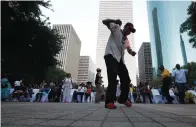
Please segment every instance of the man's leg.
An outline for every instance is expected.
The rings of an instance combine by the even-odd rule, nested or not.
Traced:
[[[104,57],[105,59],[106,66],[107,70],[108,82],[108,86],[106,92],[105,104],[107,105],[109,103],[114,103],[114,102],[116,95],[116,91],[117,85],[116,81],[117,77],[117,69],[119,64],[117,60],[111,55],[108,55]]]
[[[185,84],[181,83],[176,84],[178,85],[179,93],[179,99],[181,104],[182,104],[186,103],[184,101],[185,93],[185,89],[184,91],[185,87]]]
[[[163,85],[164,93],[168,103],[172,103],[173,99],[170,95],[169,92],[169,86],[170,80],[166,79],[163,81]]]
[[[96,87],[96,95],[95,102],[98,103],[100,102],[100,84],[97,84]]]
[[[119,65],[118,71],[119,79],[120,77],[121,86],[120,84],[121,89],[121,93],[119,99],[119,101],[123,103],[127,101],[128,100],[129,88],[130,81],[131,81],[129,76],[128,71],[124,63],[121,61]]]

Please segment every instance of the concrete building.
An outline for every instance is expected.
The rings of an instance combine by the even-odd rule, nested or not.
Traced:
[[[107,76],[106,67],[104,59],[105,48],[110,34],[110,32],[106,26],[102,24],[102,20],[109,18],[112,19],[120,19],[122,22],[122,26],[124,26],[124,24],[128,22],[132,22],[133,24],[133,8],[132,1],[130,0],[112,0],[114,1],[106,0],[100,0],[99,11],[98,30],[97,44],[96,53],[96,68],[101,68],[102,70],[103,81],[105,86],[109,85],[108,84]],[[129,75],[133,84],[136,84],[136,62],[135,57],[130,56],[125,50],[125,63],[129,72]],[[134,42],[134,37],[132,33],[129,37],[128,37],[131,43],[131,46],[133,50],[135,49]]]
[[[66,24],[56,24],[52,26],[54,27],[53,28],[57,30],[64,38],[63,40],[62,38],[63,43],[62,45],[62,49],[57,57],[59,61],[60,61],[62,65],[61,64],[60,68],[69,73],[71,73],[73,82],[75,82],[77,81],[78,71],[78,66],[80,54],[81,46],[81,42],[79,38],[72,25]]]
[[[138,60],[139,74],[139,78],[141,82],[150,82],[152,81],[153,73],[152,64],[151,49],[150,43],[144,42],[141,46],[138,52]]]
[[[78,69],[78,83],[85,83],[89,81],[92,82],[94,82],[95,78],[95,74],[96,68],[95,70],[95,65],[92,60],[90,56],[80,56],[79,64]]]
[[[139,81],[140,83],[139,76],[137,74],[136,77],[137,82],[136,86],[139,86]]]
[[[181,34],[181,38],[180,35],[180,25],[188,18],[187,11],[188,7],[191,3],[191,1],[147,1],[148,21],[149,19],[150,40],[151,44],[152,58],[153,70],[155,74],[152,75],[156,76],[158,72],[159,74],[158,68],[161,64],[163,65],[171,72],[174,67],[178,63],[182,65],[187,62],[196,61],[196,56],[195,58],[196,51],[189,42],[189,36],[185,33]],[[183,39],[183,43],[182,45],[182,41]],[[187,51],[189,52],[184,52]]]

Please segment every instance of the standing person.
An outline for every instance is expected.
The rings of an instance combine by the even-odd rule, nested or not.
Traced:
[[[169,87],[170,87],[172,82],[171,79],[170,73],[167,69],[166,70],[162,64],[159,68],[159,70],[160,70],[162,74],[161,75],[163,84],[161,89],[162,91],[162,95],[166,97],[167,101],[168,104],[172,104],[172,101],[175,99],[171,97],[169,93]]]
[[[72,87],[72,80],[71,75],[69,72],[63,81],[63,87],[62,85],[63,93],[63,98],[62,102],[69,103],[70,103],[70,95]]]
[[[96,88],[96,92],[95,103],[99,103],[100,101],[100,99],[101,87],[103,80],[102,82],[101,69],[99,68],[97,68],[97,72],[95,82]]]
[[[152,99],[151,90],[149,85],[148,82],[145,82],[142,95],[143,99],[143,103],[146,103],[146,96],[147,96],[151,104],[152,104]]]
[[[122,31],[120,27],[122,24],[121,20],[118,19],[118,20],[107,19],[102,21],[104,25],[108,26],[107,27],[111,32],[110,37],[109,37],[105,51],[104,59],[105,59],[106,66],[107,70],[108,82],[108,86],[107,90],[106,95],[105,107],[110,109],[114,109],[117,107],[114,105],[114,101],[116,96],[116,83],[117,75],[119,76],[121,84],[121,94],[118,101],[120,104],[124,104],[129,107],[131,107],[132,106],[130,100],[128,99],[129,89],[130,79],[127,68],[126,67],[124,61],[124,50],[126,49],[129,54],[133,56],[135,56],[136,53],[132,50],[129,44],[129,41],[127,37],[131,32],[134,33],[136,32],[132,23],[126,23],[123,30]]]
[[[129,99],[130,99],[133,104],[134,102],[134,98],[132,101],[133,90],[133,86],[132,82],[129,86]]]
[[[188,63],[189,69],[189,70],[187,69],[181,69],[180,65],[178,64],[176,64],[176,66],[175,70],[173,70],[172,74],[173,80],[174,78],[175,84],[176,84],[179,91],[179,102],[182,104],[186,103],[184,102],[185,94],[187,79],[188,72],[190,69],[190,65]]]

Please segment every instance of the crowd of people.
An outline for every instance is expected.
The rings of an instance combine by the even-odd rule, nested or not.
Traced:
[[[94,88],[92,82],[88,82],[75,85],[72,81],[70,73],[66,76],[64,80],[58,84],[56,84],[53,82],[47,83],[43,80],[40,84],[33,84],[27,85],[23,83],[23,80],[17,81],[14,82],[14,90],[10,95],[10,90],[12,87],[6,75],[1,79],[1,99],[5,101],[30,101],[34,93],[33,89],[39,89],[35,97],[34,102],[41,102],[42,96],[44,95],[48,95],[48,102],[58,102],[69,103],[73,102],[77,103],[86,102],[93,102],[97,103],[104,102],[105,100],[106,89],[104,87],[101,74],[101,69],[98,68],[95,80],[95,86]],[[191,89],[196,91],[196,84],[193,88],[188,88],[186,84],[188,80],[186,74],[192,69],[181,69],[178,63],[175,68],[171,74],[164,66],[160,66],[159,68],[161,72],[162,84],[161,88],[158,89],[161,95],[166,98],[167,102],[165,103],[171,104],[174,99],[170,96],[169,91],[171,89],[177,97],[180,104],[189,103],[194,103],[194,95],[191,94],[185,91]],[[151,90],[154,86],[145,81],[144,83],[140,82],[138,86],[134,86],[130,82],[129,86],[129,90],[128,99],[133,103],[153,103],[153,96]],[[116,96],[115,101],[118,101],[119,97],[121,93],[121,84],[119,80],[116,80]],[[93,92],[95,100],[91,99]],[[73,89],[73,95],[70,94]],[[78,98],[79,95],[79,100]]]
[[[73,83],[71,78],[71,74],[69,72],[65,78],[65,79],[58,84],[56,84],[53,82],[47,83],[44,79],[39,85],[37,84],[32,84],[28,85],[23,83],[23,80],[17,81],[14,82],[13,85],[10,83],[6,75],[2,77],[1,82],[1,99],[4,101],[30,101],[31,98],[34,93],[33,89],[37,89],[36,95],[34,100],[32,101],[37,102],[41,102],[42,100],[43,95],[48,95],[48,101],[51,102],[61,102],[65,103],[76,102],[76,103],[80,102],[87,102],[87,101],[89,97],[89,102],[93,101],[91,97],[92,95],[90,94],[95,93],[96,90],[92,83],[93,82],[88,82],[79,84],[75,84]],[[101,83],[98,91],[97,89],[98,93],[96,96],[95,102],[98,103],[104,100],[105,91],[104,87]],[[11,89],[14,89],[13,92],[10,92]],[[71,91],[73,91],[73,93],[71,96]],[[81,99],[78,99],[78,95],[79,97]],[[83,100],[84,97],[84,101]]]

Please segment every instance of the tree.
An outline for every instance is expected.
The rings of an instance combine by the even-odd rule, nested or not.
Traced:
[[[196,62],[191,62],[190,65],[191,70],[190,71],[188,74],[188,84],[189,82],[190,88],[192,86],[194,81],[196,81]],[[188,69],[188,64],[184,65],[183,64],[182,68],[187,69]]]
[[[180,33],[183,33],[188,31],[188,35],[190,36],[189,43],[192,43],[193,44],[193,48],[196,48],[196,2],[193,1],[189,7],[188,6],[187,13],[189,16],[185,22],[181,24],[180,29]]]
[[[59,68],[53,67],[48,67],[48,69],[45,74],[45,79],[47,82],[51,82],[52,81],[57,83],[58,85],[59,81],[62,81],[64,79],[67,74],[66,72]]]
[[[157,89],[161,87],[162,83],[161,79],[157,78],[153,78],[152,82],[151,80],[151,85],[155,88]]]
[[[1,58],[2,70],[3,73],[7,73],[11,75],[16,78],[17,77],[19,78],[26,77],[26,79],[31,79],[36,81],[40,81],[44,78],[45,72],[49,66],[54,67],[59,64],[60,64],[56,58],[56,56],[59,52],[61,50],[62,38],[56,30],[50,28],[49,18],[43,15],[40,9],[41,6],[50,9],[51,5],[49,1],[46,2],[42,0],[40,1],[1,1],[1,14],[2,25],[1,23],[2,37],[2,54]]]

